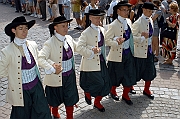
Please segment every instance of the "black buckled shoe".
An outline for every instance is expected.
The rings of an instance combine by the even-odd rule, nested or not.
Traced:
[[[125,104],[132,105],[133,105],[133,102],[130,100],[128,100],[123,97],[122,96],[122,100],[123,100],[127,103]]]
[[[110,94],[110,95],[114,100],[119,101],[119,96],[115,95],[111,93]]]
[[[104,107],[102,108],[98,108],[98,107],[94,105],[95,109],[96,108],[101,112],[105,112],[105,108]]]
[[[153,100],[154,99],[154,95],[152,94],[148,94],[144,91],[143,90],[143,94],[147,96],[149,98]]]
[[[86,97],[86,94],[85,96],[85,100],[88,105],[91,105],[92,104],[91,100]]]
[[[134,89],[130,89],[130,93],[132,94],[136,94],[136,91]]]

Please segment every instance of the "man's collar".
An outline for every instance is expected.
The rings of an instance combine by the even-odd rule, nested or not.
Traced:
[[[55,31],[54,30],[54,34],[58,39],[59,40],[63,42],[65,38],[65,36],[60,35],[60,34]]]
[[[127,19],[118,15],[118,20],[122,23]]]

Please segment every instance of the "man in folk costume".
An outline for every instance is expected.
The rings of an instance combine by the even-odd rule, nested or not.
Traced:
[[[58,112],[58,106],[63,103],[64,103],[66,109],[66,113],[67,115],[66,119],[73,119],[73,114],[74,106],[78,101],[79,100],[77,88],[76,83],[75,69],[74,62],[74,53],[76,46],[76,45],[74,41],[70,35],[67,35],[68,31],[68,25],[72,20],[73,19],[69,19],[67,20],[64,16],[60,16],[56,18],[55,18],[53,22],[49,26],[50,33],[52,37],[44,43],[44,45],[39,54],[39,65],[45,69],[45,73],[46,73],[44,80],[44,84],[46,85],[45,90],[45,94],[46,92],[48,102],[53,115],[56,118],[60,118],[60,114]]]
[[[153,22],[151,17],[153,10],[158,9],[156,8],[155,8],[154,4],[150,2],[145,2],[143,6],[142,5],[143,12],[142,16],[136,21],[134,23],[132,26],[132,30],[134,41],[134,53],[136,69],[136,73],[137,81],[140,81],[142,78],[145,82],[145,84],[143,94],[150,98],[150,99],[154,99],[154,95],[151,92],[149,88],[150,88],[151,81],[156,77],[156,70],[154,64],[154,55],[152,51],[152,47],[151,45],[152,41],[153,27]]]
[[[111,47],[108,56],[108,66],[109,74],[111,79],[112,85],[111,89],[110,94],[113,99],[117,101],[119,100],[119,97],[116,92],[116,88],[122,84],[123,86],[123,91],[122,98],[128,105],[132,105],[133,104],[128,94],[131,91],[134,95],[134,90],[131,90],[131,87],[136,84],[136,80],[135,65],[133,55],[132,53],[134,52],[132,32],[131,31],[131,21],[128,17],[129,11],[131,6],[132,5],[125,1],[120,1],[114,8],[114,14],[116,11],[117,16],[115,20],[110,24],[106,33],[106,44]]]
[[[34,20],[27,22],[24,16],[19,16],[21,17],[17,17],[10,23],[5,27],[5,31],[6,35],[10,36],[11,40],[11,43],[7,46],[1,50],[0,59],[0,77],[8,77],[8,87],[6,95],[6,101],[12,105],[12,109],[10,117],[10,119],[51,119],[50,111],[48,107],[48,105],[44,92],[42,84],[40,80],[40,75],[38,67],[38,52],[37,45],[34,41],[30,41],[26,39],[28,32],[29,29],[35,24],[35,20]]]
[[[90,10],[89,11],[89,17],[91,21],[91,25],[85,30],[84,30],[79,38],[79,40],[77,46],[77,52],[81,54],[82,58],[80,66],[80,86],[84,91],[85,95],[85,99],[87,103],[87,104],[91,105],[91,96],[95,97],[94,103],[94,107],[98,109],[100,112],[104,112],[106,110],[100,102],[104,96],[108,95],[111,87],[110,80],[107,67],[106,64],[105,45],[104,36],[105,29],[102,27],[98,25],[100,25],[101,17],[105,13],[101,13],[99,9],[92,9]]]

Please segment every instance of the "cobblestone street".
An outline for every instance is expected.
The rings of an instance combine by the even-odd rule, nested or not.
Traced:
[[[102,113],[93,108],[93,105],[90,106],[85,103],[83,90],[79,87],[79,67],[81,56],[77,54],[75,54],[76,71],[77,83],[79,94],[80,99],[77,104],[79,108],[74,108],[74,115],[75,119],[151,119],[149,118],[158,119],[180,119],[180,33],[179,34],[178,45],[177,49],[179,49],[177,53],[177,58],[173,61],[173,65],[165,65],[161,63],[165,60],[161,57],[159,62],[155,64],[157,72],[157,76],[152,83],[151,88],[155,97],[154,101],[149,99],[143,95],[144,83],[142,80],[135,85],[135,89],[137,94],[129,95],[133,102],[133,106],[128,106],[125,102],[121,100],[117,102],[112,100],[109,96],[103,97],[102,103],[106,110],[104,113]],[[23,13],[15,13],[15,8],[10,7],[10,5],[4,5],[0,3],[0,50],[6,46],[7,46],[10,41],[9,37],[5,35],[4,31],[4,27],[9,23],[17,16],[21,16]],[[40,50],[43,44],[50,36],[48,26],[50,22],[46,21],[41,21],[40,19],[27,16],[26,15],[27,21],[34,19],[36,19],[36,25],[29,30],[28,39],[36,41]],[[10,119],[11,105],[5,102],[5,97],[7,85],[8,82],[6,77],[0,80],[0,119]],[[79,36],[81,32],[73,29],[76,27],[76,23],[74,19],[69,30],[69,34],[77,41]],[[59,111],[61,115],[61,119],[65,119],[66,116],[64,104],[59,107]],[[118,95],[122,96],[122,85],[117,89]],[[44,72],[41,68],[41,74],[42,80],[44,76]]]

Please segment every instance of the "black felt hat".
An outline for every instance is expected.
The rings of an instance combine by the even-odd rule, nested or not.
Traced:
[[[157,7],[151,2],[145,2],[142,7],[143,8],[153,10],[157,10]]]
[[[122,6],[126,6],[131,7],[132,5],[126,1],[121,1],[115,6],[119,7]]]
[[[32,21],[27,22],[24,16],[19,16],[21,17],[16,17],[13,21],[6,26],[4,30],[5,30],[5,33],[9,36],[14,36],[14,33],[12,32],[12,28],[14,28],[20,25],[27,25],[29,30],[35,23],[35,20],[30,20]]]
[[[63,16],[59,16],[58,18],[57,16],[49,26],[50,31],[51,30],[54,30],[54,26],[58,24],[68,22],[68,23],[72,21],[74,19],[70,19],[68,20]]]
[[[105,15],[105,12],[98,9],[93,9],[89,10],[89,15],[97,16],[101,16]]]
[[[60,17],[56,17],[53,21],[54,22],[50,24],[49,27],[50,35],[52,36],[54,33],[54,29],[55,31],[54,26],[61,23],[66,23],[67,22],[68,23],[72,21],[74,19],[68,19],[68,20],[63,16],[58,16]]]
[[[132,5],[126,1],[120,1],[118,4],[113,7],[113,11],[116,13],[117,13],[117,9],[122,6],[126,6],[131,7]]]

